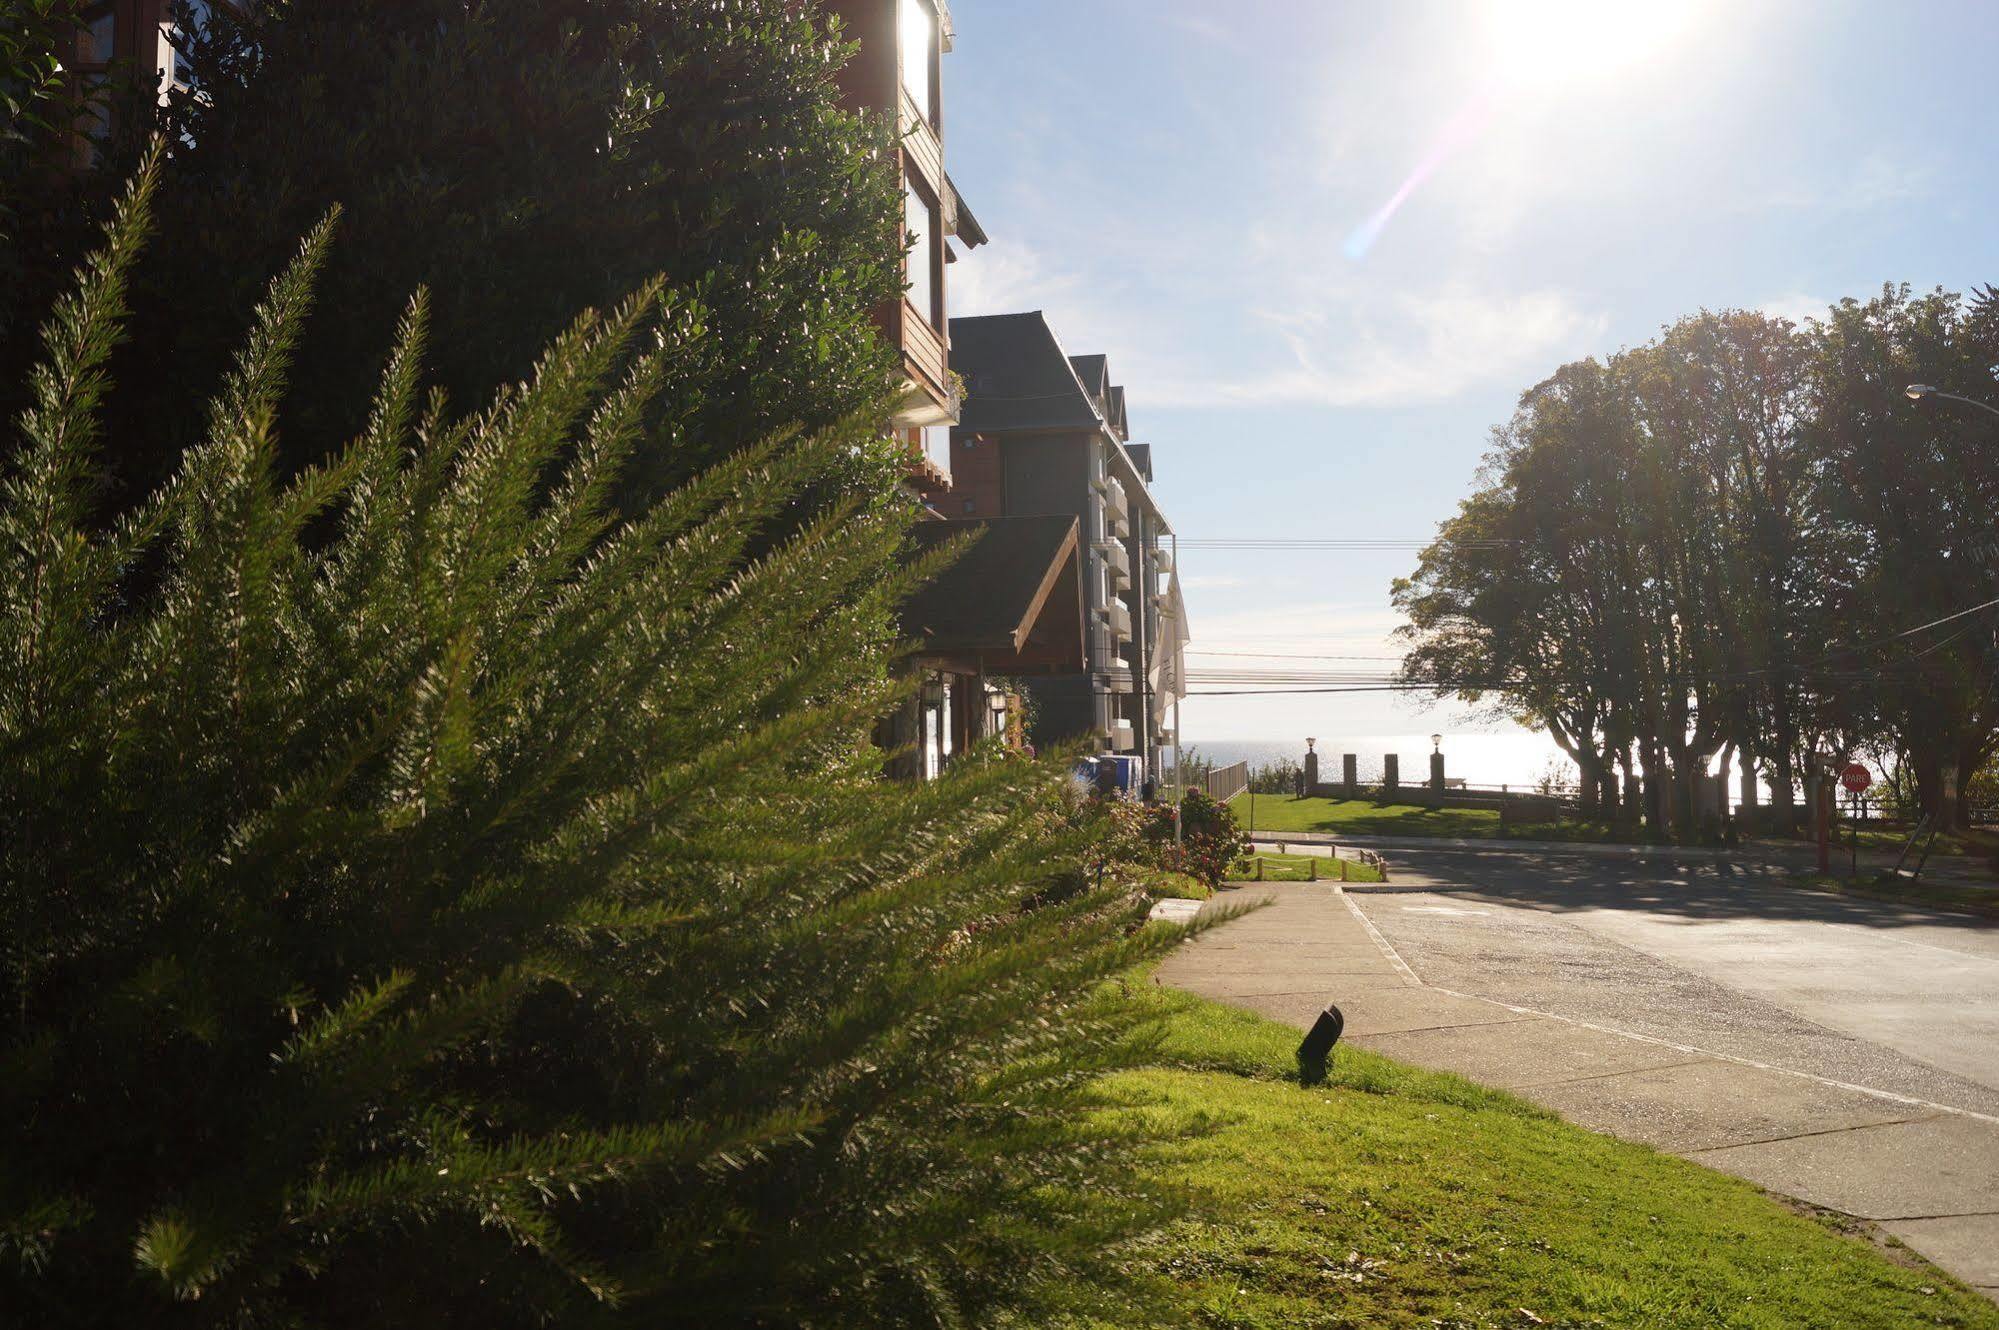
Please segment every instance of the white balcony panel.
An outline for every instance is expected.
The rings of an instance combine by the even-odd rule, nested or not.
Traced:
[[[1112,637],[1120,642],[1132,640],[1133,624],[1130,612],[1123,604],[1114,602],[1103,607]]]

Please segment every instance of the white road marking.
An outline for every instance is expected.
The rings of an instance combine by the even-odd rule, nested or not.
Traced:
[[[1434,914],[1452,916],[1478,916],[1489,915],[1491,911],[1479,909],[1468,909],[1446,906],[1402,906],[1405,912]]]
[[[1479,1001],[1514,1013],[1545,1018],[1598,1032],[1628,1038],[1702,1058],[1733,1063],[1909,1106],[1999,1125],[1997,1116],[1839,1080],[1731,1054],[1713,1051],[1648,1035],[1428,984],[1417,975],[1355,902],[1352,896],[1335,885],[1334,889],[1391,963],[1414,985],[1450,996]]]
[[[1517,1013],[1547,1018],[1597,1032],[1620,1036],[1713,1060],[1730,1062],[1756,1069],[1806,1080],[1828,1087],[1855,1092],[1901,1104],[1960,1116],[1999,1125],[1997,1116],[1839,1080],[1735,1055],[1714,1051],[1537,1009],[1508,1003],[1478,995],[1467,994],[1423,983],[1434,991],[1452,996],[1472,998]]]
[[[1333,889],[1385,956],[1404,977],[1408,984],[1415,986],[1424,986],[1420,979],[1345,890],[1334,884]]]

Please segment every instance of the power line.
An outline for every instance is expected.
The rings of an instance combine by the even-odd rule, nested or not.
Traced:
[[[1182,549],[1219,550],[1313,550],[1392,551],[1425,549],[1436,542],[1430,540],[1303,538],[1182,538],[1178,543]],[[1509,549],[1518,542],[1491,540],[1454,542],[1453,549],[1478,550]]]
[[[1189,649],[1182,654],[1216,657],[1229,657],[1269,659],[1375,661],[1380,662],[1399,662],[1405,658],[1398,656],[1322,654],[1318,653],[1294,653],[1197,650]]]

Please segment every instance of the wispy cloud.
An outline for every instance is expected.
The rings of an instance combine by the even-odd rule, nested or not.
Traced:
[[[1787,320],[1800,326],[1811,320],[1823,319],[1834,302],[1824,297],[1793,291],[1768,298],[1755,305],[1756,311],[1773,318]]]
[[[1862,212],[1902,205],[1934,193],[1941,165],[1924,151],[1901,153],[1877,149],[1859,156],[1849,169],[1836,177],[1809,180],[1777,178],[1760,190],[1747,193],[1738,200],[1737,211],[1806,210],[1825,212]]]
[[[1608,327],[1605,316],[1585,310],[1568,294],[1550,289],[1507,294],[1461,284],[1447,289],[1372,297],[1312,310],[1261,315],[1282,347],[1282,364],[1238,377],[1184,375],[1151,387],[1152,400],[1159,405],[1305,404],[1344,407],[1399,406],[1443,401],[1494,383],[1521,383],[1584,349]]]

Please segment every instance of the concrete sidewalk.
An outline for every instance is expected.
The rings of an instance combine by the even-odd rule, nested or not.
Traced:
[[[1714,1052],[1424,985],[1335,883],[1258,884],[1217,900],[1264,899],[1268,906],[1195,939],[1160,965],[1160,980],[1305,1029],[1330,1000],[1346,1014],[1346,1040],[1409,1063],[1446,1070],[1523,1095],[1586,1127],[1655,1146],[1812,1204],[1871,1220],[1965,1282],[1999,1298],[1999,1117],[1721,1055]]]

